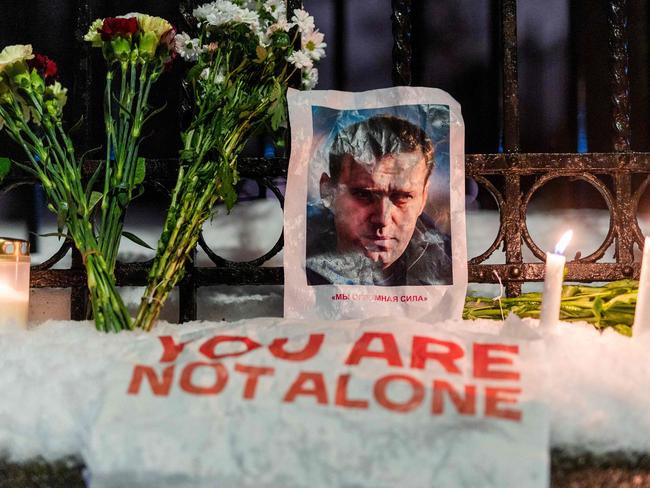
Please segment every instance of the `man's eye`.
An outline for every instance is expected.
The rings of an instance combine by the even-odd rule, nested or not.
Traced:
[[[413,199],[413,195],[409,193],[394,193],[392,194],[391,195],[391,201],[396,205],[404,205],[408,203]]]
[[[357,199],[365,202],[369,202],[373,200],[373,194],[371,191],[362,189],[353,189],[351,192],[352,196]]]

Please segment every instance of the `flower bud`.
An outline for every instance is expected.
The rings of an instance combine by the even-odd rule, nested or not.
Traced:
[[[45,82],[36,69],[33,69],[30,74],[31,84],[34,91],[39,94],[43,94],[45,90]]]
[[[110,41],[110,43],[113,53],[117,59],[123,62],[129,60],[131,53],[131,43],[129,39],[122,37],[116,37]]]
[[[152,60],[155,56],[158,44],[158,38],[155,33],[151,32],[143,32],[139,37],[139,48],[140,56],[145,60]]]

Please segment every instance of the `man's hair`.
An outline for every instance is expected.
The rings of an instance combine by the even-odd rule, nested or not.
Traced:
[[[358,161],[362,161],[370,155],[378,160],[387,155],[412,152],[418,149],[422,151],[427,168],[426,182],[429,177],[434,166],[434,147],[430,139],[422,129],[406,120],[397,117],[385,115],[377,115],[359,122],[349,125],[338,132],[334,139],[330,148],[329,159],[330,178],[334,182],[338,182],[345,157],[349,156]]]

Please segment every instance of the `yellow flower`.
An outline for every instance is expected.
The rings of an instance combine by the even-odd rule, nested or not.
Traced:
[[[85,41],[90,42],[92,47],[102,47],[102,41],[101,36],[99,32],[103,25],[103,19],[99,18],[93,22],[84,38]]]
[[[52,84],[47,86],[45,90],[45,98],[48,99],[55,100],[60,110],[66,105],[67,101],[67,88],[64,88],[57,80]]]
[[[141,30],[145,33],[151,32],[155,34],[158,40],[172,29],[172,25],[166,20],[162,18],[148,15],[144,14],[136,14],[137,19]]]
[[[12,45],[4,48],[0,53],[0,72],[4,71],[9,66],[19,62],[24,62],[34,58],[31,45]]]

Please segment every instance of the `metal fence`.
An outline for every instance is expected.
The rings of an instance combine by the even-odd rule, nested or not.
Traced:
[[[480,283],[496,283],[498,273],[510,295],[519,294],[524,282],[543,279],[543,262],[523,262],[522,251],[526,246],[538,258],[543,261],[544,253],[532,239],[526,224],[526,213],[532,197],[542,186],[555,179],[577,179],[593,186],[602,196],[609,210],[610,224],[607,236],[595,252],[569,261],[567,281],[607,281],[638,276],[640,264],[634,261],[634,245],[643,245],[643,237],[636,216],[639,201],[650,182],[650,153],[632,152],[630,148],[630,86],[627,36],[626,0],[609,0],[608,17],[612,140],[612,153],[520,153],[516,0],[499,0],[494,2],[499,21],[498,36],[499,42],[501,117],[504,152],[496,154],[474,154],[466,156],[466,173],[495,198],[500,216],[500,224],[496,238],[485,252],[469,260],[469,281]],[[219,284],[283,284],[283,269],[260,266],[283,248],[283,235],[273,248],[264,256],[249,262],[231,262],[215,254],[204,239],[199,244],[215,265],[210,267],[198,267],[189,262],[186,275],[179,286],[180,321],[197,319],[197,287]],[[32,287],[71,287],[71,319],[83,319],[85,306],[85,278],[80,255],[74,249],[71,269],[52,269],[70,250],[67,243],[46,262],[32,267]],[[392,76],[394,85],[410,85],[412,80],[412,20],[413,6],[411,0],[392,0],[393,68]],[[239,164],[242,177],[252,179],[270,190],[283,203],[282,193],[273,182],[275,178],[287,176],[287,159],[243,158]],[[89,48],[80,46],[75,75],[78,94],[75,98],[75,111],[91,119],[94,115],[90,97],[92,78]],[[153,190],[173,182],[175,177],[175,161],[151,160],[148,164],[146,186]],[[118,286],[137,286],[145,284],[149,263],[119,263],[116,271]],[[76,13],[76,36],[79,40],[92,20],[90,1],[78,1]],[[18,185],[33,184],[31,179],[15,171],[3,184],[2,191],[9,191]],[[483,264],[499,248],[505,249],[505,264]],[[615,251],[615,262],[599,262],[612,245]],[[89,175],[98,162],[88,161],[84,170]],[[191,1],[180,2],[181,10],[191,7]],[[288,0],[290,9],[300,5],[300,1]],[[86,127],[85,139],[91,137]]]

